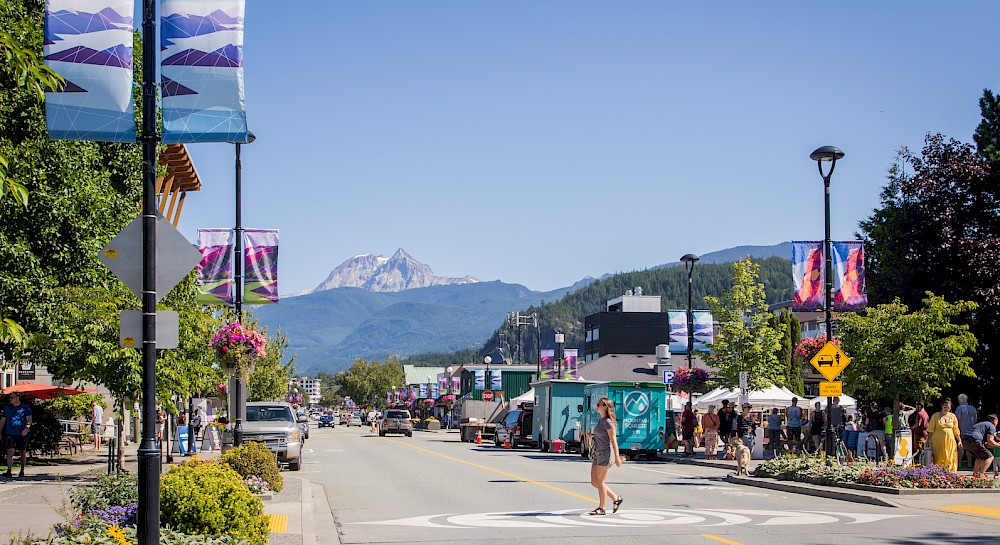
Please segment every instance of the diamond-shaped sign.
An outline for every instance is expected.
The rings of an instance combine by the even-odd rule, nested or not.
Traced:
[[[163,215],[157,214],[156,221],[156,301],[158,302],[200,262],[201,254]],[[103,263],[141,300],[142,286],[142,219],[141,214],[127,225],[98,255],[99,260]]]
[[[852,361],[836,344],[828,341],[824,347],[809,361],[815,369],[829,381],[833,381]]]

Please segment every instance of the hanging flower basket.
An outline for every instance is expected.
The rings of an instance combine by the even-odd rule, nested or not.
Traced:
[[[685,390],[701,390],[706,384],[710,377],[708,373],[705,369],[697,368],[689,369],[685,367],[680,367],[675,372],[673,384],[678,387]]]
[[[266,356],[266,339],[261,333],[245,327],[237,322],[233,322],[218,330],[212,339],[210,345],[214,350],[218,361],[226,372],[232,374],[239,374],[245,378],[253,372],[257,358]]]
[[[819,337],[805,338],[801,339],[796,346],[794,351],[794,355],[804,362],[808,362],[826,345],[827,341],[826,336],[817,336]],[[841,348],[841,341],[838,339],[833,339],[832,343]]]

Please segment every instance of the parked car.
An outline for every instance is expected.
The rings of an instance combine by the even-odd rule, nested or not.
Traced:
[[[342,425],[347,425],[349,424],[350,414],[346,412],[343,412],[339,414],[339,423]]]
[[[286,464],[293,471],[300,471],[302,462],[302,433],[297,416],[290,403],[276,402],[251,402],[246,404],[246,419],[243,423],[243,442],[252,441],[261,443],[277,455],[279,463]]]
[[[348,419],[347,423],[347,427],[354,426],[362,427],[363,423],[360,415],[358,414],[351,414]]]
[[[333,415],[321,415],[319,419],[319,428],[327,427],[334,428],[336,423]]]
[[[516,448],[519,446],[524,446],[531,447],[535,445],[532,434],[533,424],[533,411],[529,406],[524,408],[515,410],[508,412],[504,419],[496,428],[495,443],[496,447],[502,447],[509,438],[511,444],[511,448]]]
[[[412,437],[412,421],[411,416],[408,410],[392,409],[388,409],[382,420],[379,435],[384,436],[389,433],[398,433],[406,435],[408,437]]]

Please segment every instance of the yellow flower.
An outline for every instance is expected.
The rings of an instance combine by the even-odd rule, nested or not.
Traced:
[[[132,545],[126,538],[123,530],[116,525],[113,525],[108,528],[107,533],[112,538],[121,545]]]

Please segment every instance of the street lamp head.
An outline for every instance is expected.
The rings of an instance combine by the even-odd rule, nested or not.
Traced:
[[[565,343],[565,335],[562,333],[556,333],[555,336],[555,343],[560,345]]]
[[[256,138],[254,133],[250,131],[247,131],[246,139],[243,141],[234,141],[229,143],[238,144],[249,144],[254,142]]]
[[[483,360],[486,365],[489,365],[492,361],[492,360],[491,356],[488,355],[484,357],[484,360]]]
[[[843,159],[845,153],[835,146],[822,146],[810,154],[810,159],[819,162],[828,162]]]
[[[686,263],[693,263],[699,261],[700,259],[697,255],[693,254],[686,254],[680,258],[680,261]]]
[[[448,366],[446,369],[447,374],[451,375],[453,373],[454,369],[452,366]]]

